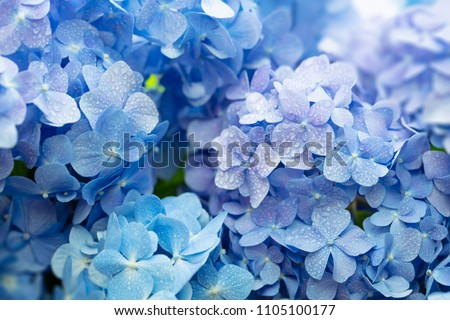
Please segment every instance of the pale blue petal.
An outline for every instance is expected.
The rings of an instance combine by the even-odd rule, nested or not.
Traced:
[[[250,293],[254,283],[254,279],[250,272],[237,266],[233,265],[225,265],[219,270],[218,277],[217,285],[220,291],[220,295],[224,298],[228,300],[242,300],[248,297]]]
[[[280,267],[276,264],[270,261],[266,263],[264,267],[259,274],[261,278],[266,284],[271,285],[277,282],[280,278],[280,271],[281,271]]]
[[[201,6],[204,12],[210,16],[221,19],[233,17],[235,13],[234,12],[229,5],[225,3],[220,0],[202,0],[201,2]]]
[[[331,252],[333,259],[333,265],[334,263],[333,272],[333,279],[340,283],[344,283],[351,276],[355,273],[356,269],[356,262],[354,258],[348,256],[342,251],[338,248],[332,246]]]
[[[265,241],[269,236],[272,230],[271,228],[257,227],[256,228],[249,232],[243,235],[239,241],[239,244],[243,247],[255,246]]]
[[[434,271],[432,275],[435,280],[441,284],[445,286],[450,286],[450,267],[443,267],[445,268],[440,268]]]
[[[45,122],[53,126],[62,126],[69,123],[73,123],[77,122],[80,118],[81,114],[78,108],[77,104],[73,98],[66,94],[61,92],[52,91],[48,91],[43,93],[33,101],[43,113],[45,117]]]
[[[123,110],[123,111],[127,113],[132,125],[132,134],[140,131],[147,133],[149,133],[155,128],[159,121],[159,114],[156,108],[156,106],[152,99],[145,94],[139,92],[131,95],[128,99]]]
[[[337,292],[338,284],[332,277],[329,273],[325,273],[321,280],[317,280],[312,278],[308,279],[307,287],[306,292],[307,297],[312,300],[333,300],[335,297]]]
[[[102,136],[95,132],[90,131],[81,135],[73,141],[74,156],[71,164],[77,173],[85,177],[92,177],[98,174],[103,167],[105,161],[108,161],[108,157],[103,153],[103,148],[107,142]]]
[[[128,264],[128,262],[118,251],[110,249],[106,249],[101,252],[97,255],[93,261],[95,268],[102,273],[109,276],[113,276],[120,272],[126,268]]]
[[[330,253],[330,249],[327,245],[318,251],[308,254],[305,260],[305,266],[306,270],[311,277],[318,280],[322,279],[329,259]]]
[[[109,284],[107,290],[107,300],[144,300],[148,299],[153,289],[153,283],[151,274],[145,271],[139,271],[128,269],[126,269],[114,277]]]
[[[342,251],[351,256],[356,256],[361,255],[365,253],[371,249],[373,245],[367,236],[367,234],[361,229],[357,227],[352,227],[337,239],[335,241],[335,245],[341,249]]]
[[[152,239],[149,233],[144,225],[138,223],[132,222],[123,228],[122,233],[122,241],[120,250],[127,259],[131,261],[136,261],[142,258],[147,256],[150,252],[151,248],[154,247],[154,242],[157,242],[157,237]]]
[[[161,247],[165,250],[169,252],[173,255],[177,255],[181,253],[188,245],[190,236],[189,231],[185,224],[180,221],[170,218],[162,216],[159,216],[155,221],[154,225],[152,229],[157,235],[159,239],[159,243]]]
[[[295,247],[304,251],[309,252],[314,252],[322,248],[326,245],[326,241],[319,231],[317,229],[299,222],[297,222],[288,227],[285,241],[286,245]]]

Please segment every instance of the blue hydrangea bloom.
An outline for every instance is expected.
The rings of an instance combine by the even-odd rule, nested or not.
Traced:
[[[357,227],[353,226],[349,227],[350,219],[350,214],[346,211],[337,211],[336,213],[326,217],[317,216],[313,221],[312,227],[299,221],[293,224],[288,228],[286,238],[286,245],[308,252],[305,262],[305,266],[308,273],[315,279],[320,280],[324,273],[329,259],[330,253],[333,257],[333,279],[341,283],[346,281],[356,270],[356,262],[354,257],[364,254],[373,246],[363,231]]]
[[[50,41],[52,32],[49,20],[47,16],[50,8],[50,0],[35,1],[17,0],[8,0],[3,2],[1,7],[0,38],[0,54],[5,55],[9,55],[15,53],[22,44],[30,48],[42,48]]]
[[[191,282],[193,290],[193,299],[202,300],[221,299],[232,300],[245,299],[249,294],[252,288],[254,280],[252,275],[246,270],[234,265],[225,265],[217,271],[211,264],[206,264],[199,272],[197,276],[197,281]]]

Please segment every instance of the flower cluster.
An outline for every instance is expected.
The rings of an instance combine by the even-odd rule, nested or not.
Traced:
[[[361,76],[358,88],[360,96],[371,103],[381,99],[387,99],[396,102],[400,107],[401,115],[405,124],[418,131],[431,133],[431,140],[434,146],[450,151],[450,140],[448,130],[450,119],[446,110],[450,94],[449,90],[450,76],[448,69],[449,61],[450,44],[448,15],[445,1],[438,1],[433,5],[420,5],[412,6],[391,19],[379,19],[365,24],[363,28],[359,26],[355,29],[350,28],[351,40],[344,41],[344,45],[338,51],[337,56],[341,59],[348,60],[356,66]],[[333,48],[324,46],[325,50],[332,52]]]
[[[394,18],[371,23],[375,30],[355,30],[354,21],[363,21],[349,0],[122,0],[59,1],[55,0],[5,0],[0,2],[0,299],[441,299],[450,297],[450,133],[447,113],[450,51],[449,25],[444,1],[412,1]],[[335,41],[333,54],[321,54],[333,37],[352,33],[351,41]],[[174,156],[180,156],[185,167],[179,168]],[[161,168],[159,160],[169,158],[170,162]],[[175,135],[179,140],[162,149]]]
[[[318,299],[349,298],[396,298],[433,296],[445,289],[447,278],[438,276],[437,283],[428,280],[433,274],[432,267],[448,257],[448,192],[444,182],[435,182],[449,174],[447,153],[431,150],[427,135],[416,132],[402,122],[400,106],[395,102],[381,100],[372,105],[356,96],[357,72],[351,65],[340,62],[330,63],[326,55],[306,59],[295,71],[285,66],[272,71],[269,66],[258,68],[251,78],[244,71],[239,85],[230,87],[226,95],[230,103],[221,123],[223,128],[218,137],[212,139],[212,145],[217,151],[216,166],[187,168],[187,183],[209,200],[211,213],[226,211],[230,215],[226,220],[230,241],[223,254],[234,263],[245,266],[257,278],[253,289],[263,296]],[[217,122],[209,121],[192,123],[190,130],[202,136],[206,126],[217,126]],[[420,285],[427,281],[433,282],[422,292]]]

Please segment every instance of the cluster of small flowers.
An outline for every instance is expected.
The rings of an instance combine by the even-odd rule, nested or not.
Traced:
[[[255,71],[250,81],[245,70],[241,75],[241,83],[226,91],[230,103],[223,119],[193,122],[190,127],[191,132],[205,140],[220,123],[223,129],[211,144],[217,151],[217,161],[215,167],[193,166],[187,169],[187,184],[207,199],[211,213],[226,211],[229,215],[225,220],[229,242],[221,242],[227,258],[235,264],[246,266],[256,279],[253,289],[262,296],[317,299],[414,298],[448,297],[450,249],[448,238],[450,156],[444,152],[432,150],[426,133],[417,132],[403,123],[403,110],[397,102],[382,100],[373,105],[355,96],[357,72],[350,64],[340,62],[330,63],[326,56],[308,58],[294,70],[284,67],[271,71],[270,67],[263,67]]]
[[[331,62],[326,55],[316,56],[321,37],[356,14],[349,0],[290,1],[252,0],[7,0],[0,2],[0,299],[237,299],[270,297],[296,299],[449,298],[450,268],[449,220],[450,214],[450,156],[440,147],[450,150],[446,109],[449,47],[447,24],[437,6],[413,6],[382,29],[382,37],[370,38],[378,50],[369,53],[373,64],[363,54],[374,46],[351,44],[347,55],[339,57],[352,63]],[[161,199],[153,194],[159,177],[168,175],[152,166],[152,150],[162,140],[179,131],[214,148],[201,150],[201,155],[217,160],[213,166],[191,164],[184,171],[187,188],[177,185],[177,195]]]
[[[395,102],[400,106],[404,123],[417,131],[430,133],[432,145],[450,152],[450,134],[448,130],[450,123],[450,118],[446,109],[449,102],[450,92],[449,88],[450,80],[450,29],[448,9],[446,1],[441,0],[431,5],[418,5],[410,7],[393,18],[387,19],[375,19],[359,25],[357,29],[349,28],[350,39],[343,41],[338,45],[332,40],[333,46],[324,45],[324,50],[329,52],[341,60],[345,60],[356,66],[360,75],[357,91],[360,97],[371,103],[381,99],[387,99]]]

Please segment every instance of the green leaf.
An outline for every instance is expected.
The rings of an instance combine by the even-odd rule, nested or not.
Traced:
[[[17,160],[14,161],[14,166],[11,176],[20,176],[27,177],[31,179],[33,176],[34,175],[33,170],[28,169],[23,161]]]
[[[175,196],[179,194],[179,192],[178,192],[180,188],[185,186],[184,179],[184,171],[181,167],[170,180],[166,180],[158,179],[158,181],[155,187],[154,194],[160,198],[164,198],[170,196]]]

